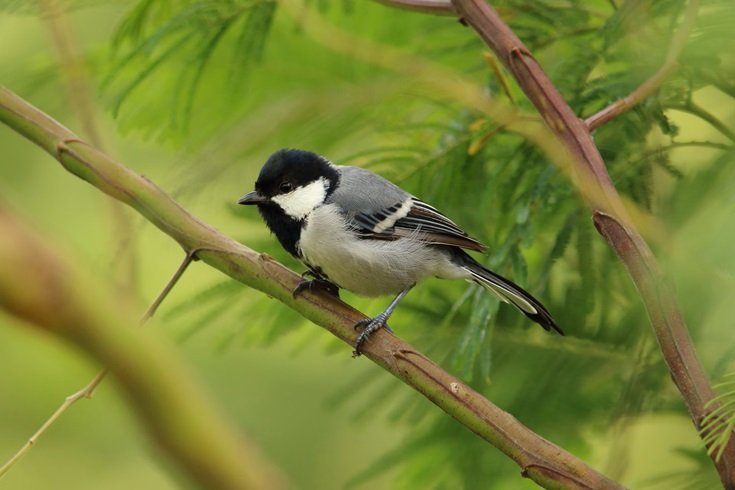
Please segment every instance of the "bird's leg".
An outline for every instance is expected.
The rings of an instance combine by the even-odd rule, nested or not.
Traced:
[[[361,347],[365,343],[371,334],[381,328],[385,328],[390,331],[390,329],[387,325],[387,321],[400,301],[405,297],[408,292],[412,289],[413,284],[399,293],[392,301],[385,310],[373,318],[368,318],[361,320],[355,325],[355,329],[362,329],[356,340],[353,353],[353,358],[362,355]]]
[[[310,269],[302,274],[303,281],[299,283],[293,291],[291,295],[295,298],[306,290],[311,291],[315,289],[320,289],[335,297],[339,298],[339,287],[334,284],[317,272],[312,269]],[[304,279],[308,276],[315,278],[311,280]]]

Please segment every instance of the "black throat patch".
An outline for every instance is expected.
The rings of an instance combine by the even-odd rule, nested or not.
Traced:
[[[258,209],[266,224],[279,241],[285,250],[295,257],[301,259],[300,253],[296,246],[300,238],[302,227],[305,221],[295,219],[289,216],[279,207],[275,205],[258,205]]]

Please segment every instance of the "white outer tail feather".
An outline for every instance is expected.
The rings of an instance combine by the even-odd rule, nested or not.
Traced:
[[[496,295],[502,301],[506,303],[512,304],[525,313],[533,315],[538,314],[538,310],[527,300],[517,292],[513,290],[510,286],[498,281],[494,281],[487,277],[479,274],[468,267],[462,267],[471,275],[475,281]]]

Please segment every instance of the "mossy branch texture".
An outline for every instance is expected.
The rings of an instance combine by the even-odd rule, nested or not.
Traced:
[[[4,87],[0,87],[0,121],[37,144],[61,162],[66,169],[111,196],[131,206],[157,227],[177,241],[187,253],[194,253],[204,262],[243,283],[277,299],[351,345],[357,336],[352,326],[365,316],[338,300],[318,293],[305,293],[294,299],[291,293],[301,277],[266,255],[258,253],[240,244],[192,216],[152,182],[127,168],[79,139],[70,131]],[[595,471],[578,458],[539,436],[461,381],[443,370],[408,344],[387,332],[379,331],[363,350],[366,356],[419,392],[461,423],[510,457],[521,467],[523,475],[548,488],[622,488],[618,484]]]

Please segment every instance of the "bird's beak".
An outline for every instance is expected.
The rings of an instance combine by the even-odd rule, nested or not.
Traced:
[[[236,203],[243,205],[255,205],[269,202],[270,200],[268,197],[262,194],[257,191],[252,191],[239,199]]]

